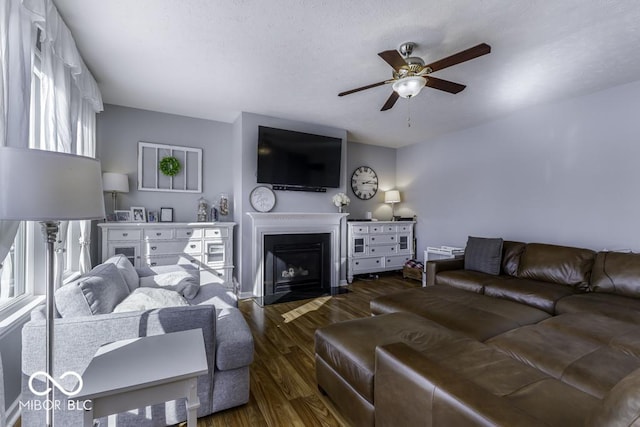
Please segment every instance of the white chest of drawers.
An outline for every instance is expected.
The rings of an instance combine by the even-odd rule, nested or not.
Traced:
[[[102,230],[102,262],[116,254],[124,254],[136,267],[155,266],[190,263],[200,268],[201,283],[221,283],[233,289],[233,230],[235,223],[224,222],[212,223],[117,223],[98,223]]]
[[[402,269],[405,263],[414,257],[413,244],[414,222],[374,221],[349,221],[348,226],[348,272],[347,279],[350,284],[354,275]]]

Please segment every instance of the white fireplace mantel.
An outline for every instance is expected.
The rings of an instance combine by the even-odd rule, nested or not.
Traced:
[[[342,220],[349,214],[342,213],[268,213],[248,212],[247,214],[252,220],[252,235],[254,240],[252,251],[252,261],[251,265],[254,279],[254,295],[258,297],[264,296],[263,278],[264,274],[264,235],[286,234],[331,233],[331,287],[338,287],[341,283],[340,276],[341,268],[346,262],[345,240],[343,234]]]

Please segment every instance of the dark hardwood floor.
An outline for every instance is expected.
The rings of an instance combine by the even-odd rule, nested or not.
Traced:
[[[248,404],[212,415],[198,420],[198,427],[239,426],[345,426],[349,424],[337,411],[328,399],[320,394],[316,386],[314,360],[314,332],[318,327],[345,320],[370,316],[369,302],[372,298],[401,290],[421,286],[419,281],[402,279],[401,273],[388,273],[375,280],[356,279],[348,288],[351,292],[331,297],[321,297],[309,300],[277,304],[261,307],[252,300],[240,301],[240,308],[252,331],[255,344],[255,358],[251,368],[251,387],[250,400]]]

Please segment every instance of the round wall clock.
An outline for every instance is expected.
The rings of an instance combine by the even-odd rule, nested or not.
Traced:
[[[353,173],[351,179],[351,186],[354,193],[359,199],[368,200],[374,197],[378,189],[378,179],[377,175],[373,169],[367,166],[359,166]]]
[[[275,193],[269,188],[265,186],[259,186],[254,188],[250,194],[250,201],[251,205],[256,211],[261,212],[268,212],[272,210],[275,205],[276,199]]]

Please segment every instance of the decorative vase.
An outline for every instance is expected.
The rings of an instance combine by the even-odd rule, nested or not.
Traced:
[[[339,206],[338,209],[338,213],[343,213],[343,206]]]

